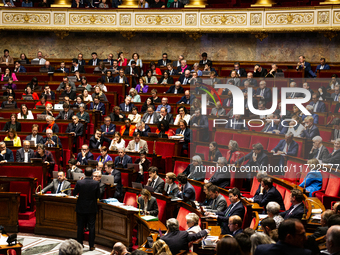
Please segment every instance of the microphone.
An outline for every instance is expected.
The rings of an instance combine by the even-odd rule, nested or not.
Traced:
[[[136,196],[136,201],[139,206],[138,209],[139,209],[138,212],[138,216],[141,216],[140,210],[141,212],[141,206],[139,202],[138,201],[138,193]]]
[[[62,193],[69,190],[73,190],[75,188],[69,188],[67,189],[61,190],[60,193]],[[59,194],[59,193],[58,192],[58,194]]]

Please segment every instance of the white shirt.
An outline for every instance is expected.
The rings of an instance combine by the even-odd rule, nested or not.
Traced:
[[[28,152],[24,151],[24,162],[27,163],[28,161],[28,153],[30,152],[26,151]]]
[[[44,58],[38,59],[40,58],[36,58],[32,60],[37,61],[39,61],[39,65],[44,65],[46,61]]]
[[[37,143],[37,136],[34,137],[32,134],[31,139],[32,142],[33,140],[36,146]]]
[[[77,71],[78,69],[78,65],[76,66],[74,66],[74,71]]]
[[[135,151],[139,151],[139,143],[135,143]]]
[[[119,83],[124,83],[124,81],[123,77],[119,77]]]
[[[120,143],[116,143],[115,145],[114,140],[112,140],[110,146],[109,145],[110,150],[117,150],[121,148],[123,149],[124,148],[125,150],[125,140],[121,139],[121,142]]]

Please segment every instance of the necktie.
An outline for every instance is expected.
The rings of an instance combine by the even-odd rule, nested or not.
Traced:
[[[178,8],[178,3],[176,1],[175,6],[175,8]]]
[[[56,193],[58,193],[56,194],[60,193],[61,189],[61,183],[59,183],[58,188]]]
[[[291,98],[294,98],[295,93],[291,93]]]
[[[336,95],[334,99],[334,101],[338,101],[338,96],[340,95]]]
[[[67,120],[67,116],[68,118],[67,113],[65,113],[64,118],[64,120]]]
[[[106,127],[106,132],[108,132],[108,127]]]
[[[262,89],[261,92],[260,96],[263,96],[264,94],[264,89]]]
[[[187,83],[187,78],[185,78],[183,82],[184,85],[188,84]]]
[[[318,102],[314,104],[314,108],[313,111],[316,112],[317,108],[317,106]]]
[[[155,188],[154,187],[155,183],[154,179],[151,183],[151,187]]]
[[[126,112],[128,112],[128,106],[126,106],[125,109]]]
[[[227,210],[225,216],[226,217],[228,217],[228,215],[231,210],[233,206],[232,204]]]
[[[168,188],[167,194],[170,194],[171,188],[170,184]]]

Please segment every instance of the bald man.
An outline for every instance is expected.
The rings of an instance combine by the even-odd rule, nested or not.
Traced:
[[[113,249],[112,254],[117,255],[125,255],[130,254],[127,250],[126,246],[120,242],[117,242],[113,247]]]
[[[326,235],[326,245],[327,249],[330,254],[336,254],[340,252],[340,226],[338,225],[336,225],[329,228]]]

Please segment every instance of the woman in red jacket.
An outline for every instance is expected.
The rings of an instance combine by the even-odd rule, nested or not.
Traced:
[[[25,93],[22,94],[22,96],[32,96],[33,100],[39,100],[39,97],[37,93],[36,92],[32,92],[32,90],[30,86],[27,86],[25,90]],[[23,100],[23,97],[22,98]]]
[[[230,139],[228,146],[229,150],[226,155],[227,163],[228,164],[235,164],[235,163],[240,157],[241,156],[239,151],[239,147],[237,141],[231,140]]]

